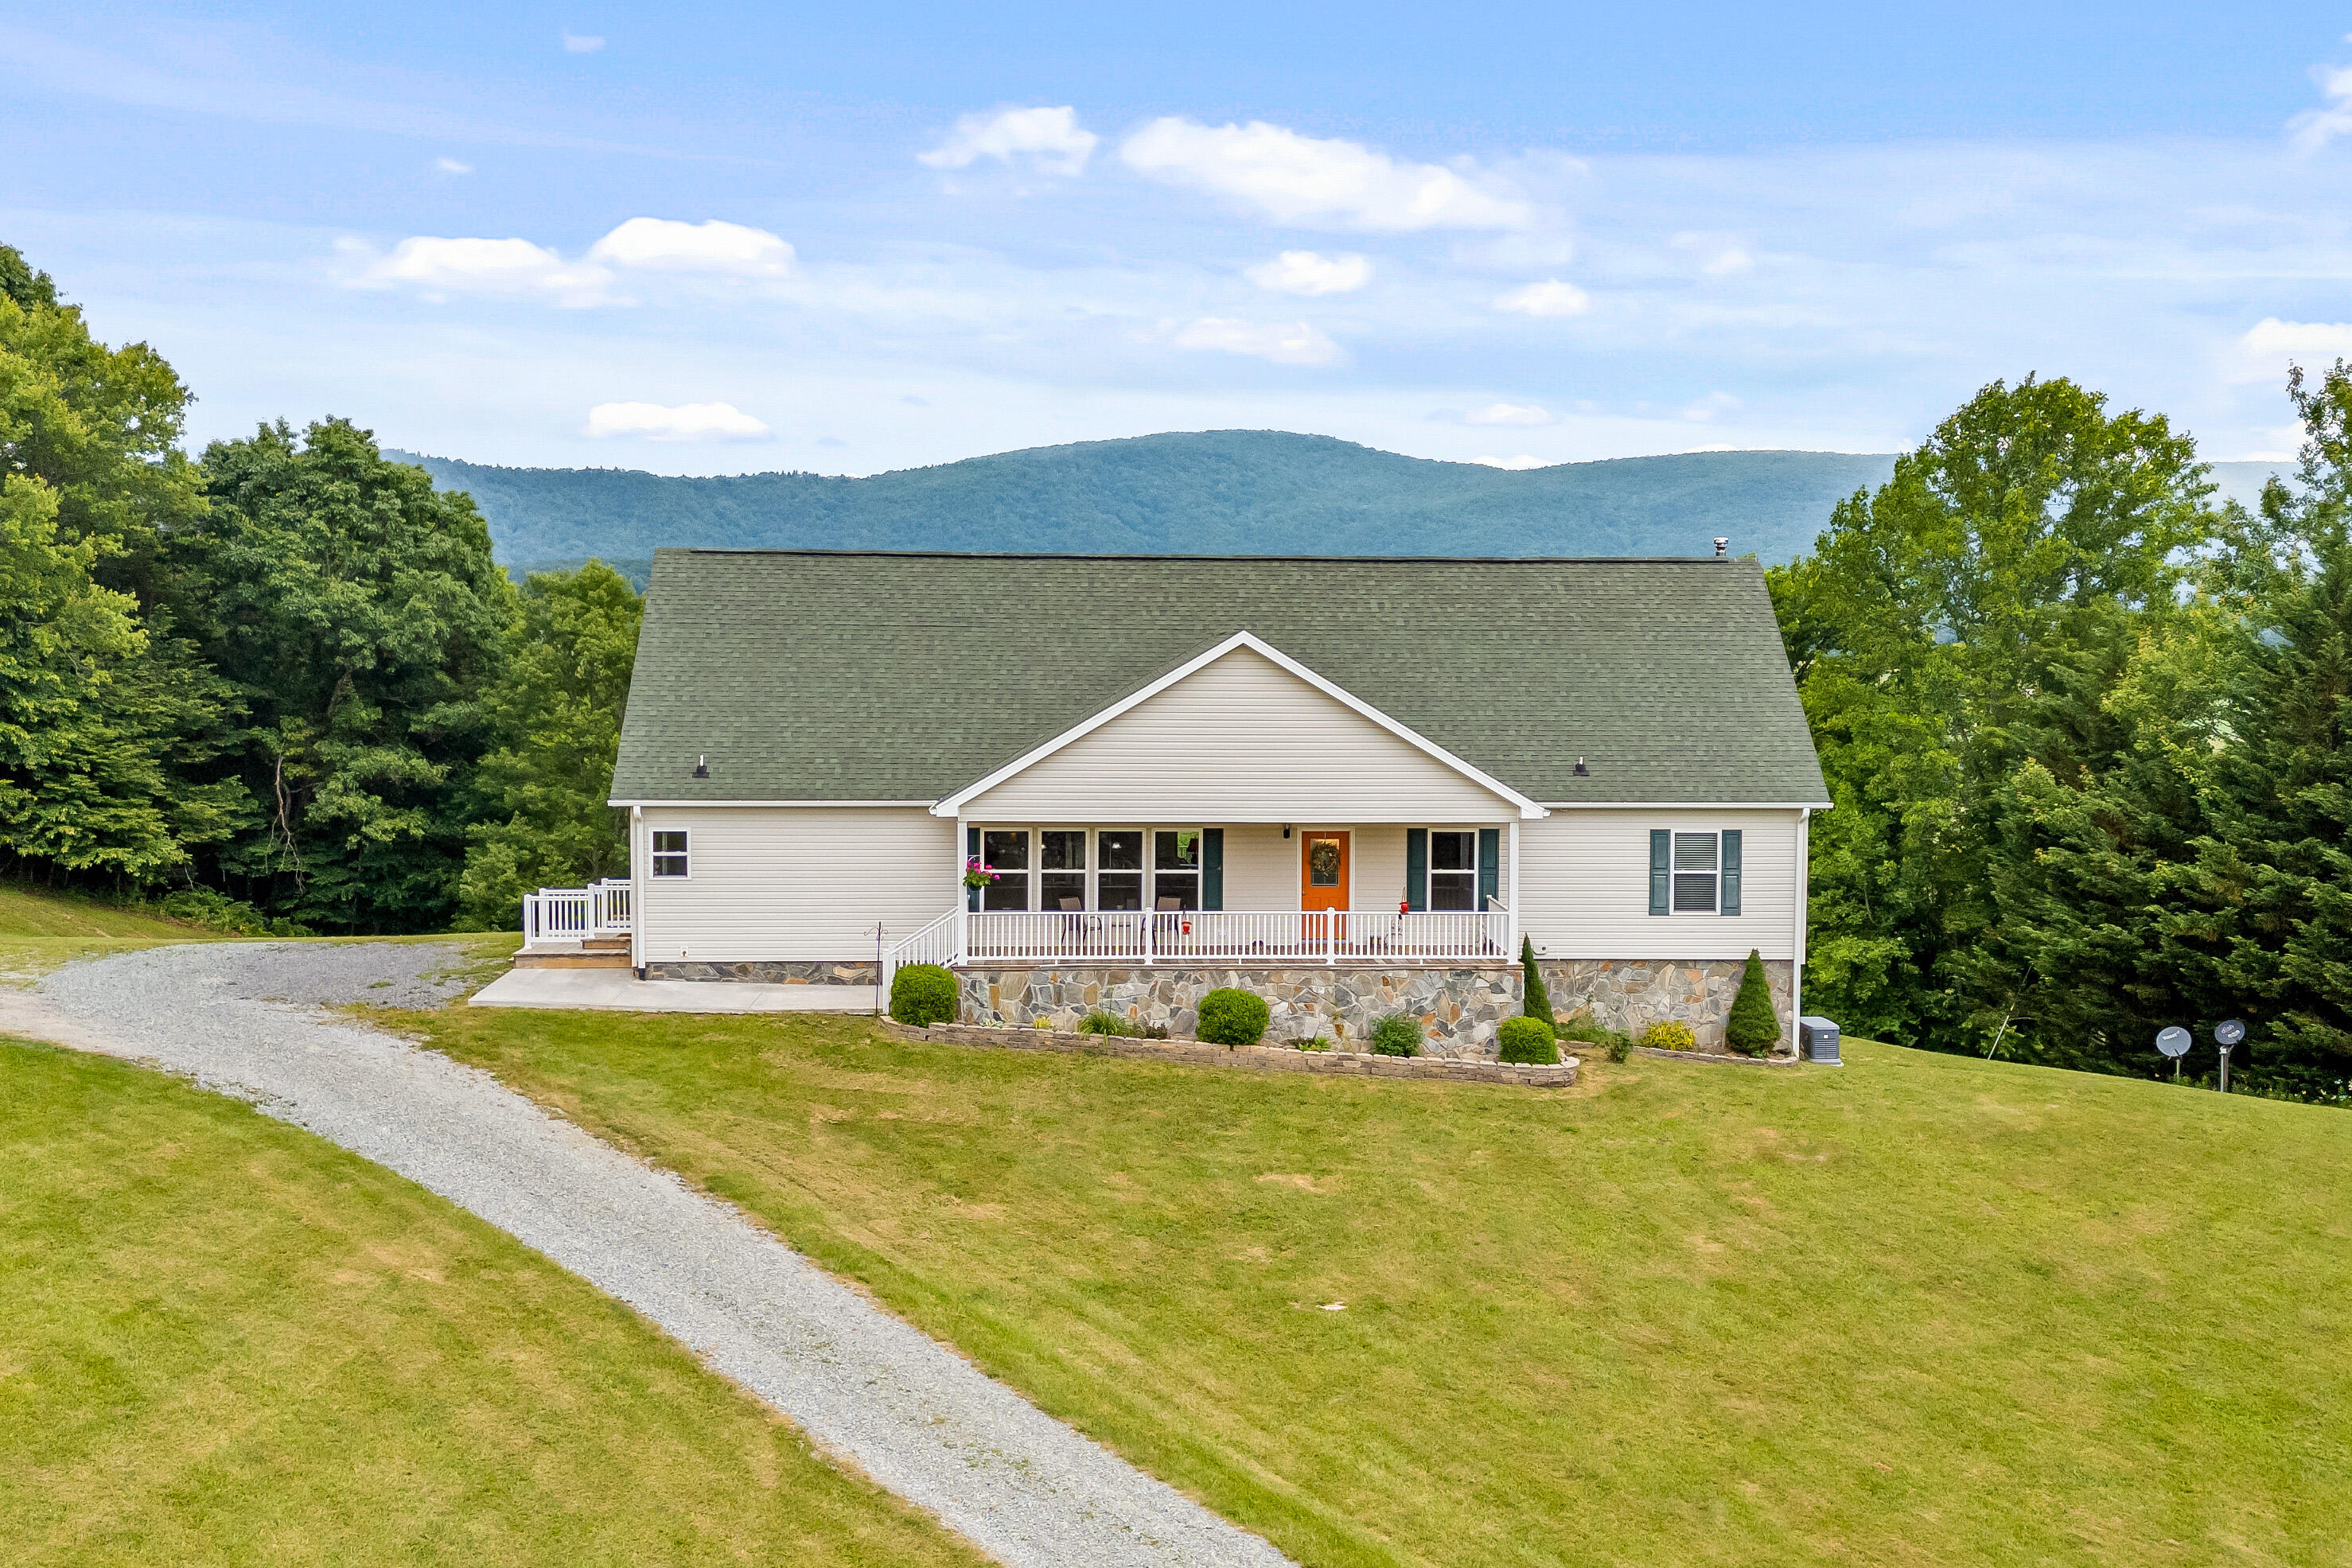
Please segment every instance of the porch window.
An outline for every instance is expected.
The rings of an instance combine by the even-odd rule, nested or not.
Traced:
[[[1717,907],[1717,888],[1720,868],[1718,835],[1713,832],[1677,832],[1674,834],[1673,909],[1676,913],[1713,913]]]
[[[1428,908],[1433,911],[1475,911],[1477,906],[1477,837],[1475,831],[1434,831],[1430,832]]]
[[[1044,830],[1039,832],[1039,908],[1047,911],[1076,910],[1086,908],[1087,832],[1076,830]]]
[[[1026,830],[991,830],[982,834],[982,864],[997,877],[982,889],[982,909],[1024,911],[1029,909],[1030,836]]]
[[[687,878],[689,873],[688,832],[683,830],[655,830],[652,834],[651,874],[657,878]]]
[[[1155,908],[1167,906],[1171,899],[1178,901],[1173,907],[1195,911],[1200,905],[1201,831],[1196,829],[1155,831],[1153,861]]]
[[[1103,831],[1097,834],[1097,907],[1104,911],[1140,910],[1143,906],[1144,833],[1139,830]]]

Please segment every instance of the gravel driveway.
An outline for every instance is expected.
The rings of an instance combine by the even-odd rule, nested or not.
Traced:
[[[465,1207],[634,1307],[886,1487],[928,1510],[1001,1561],[1028,1568],[1285,1564],[1282,1554],[1045,1415],[950,1351],[863,1299],[732,1210],[551,1115],[480,1071],[316,1008],[339,1001],[430,1007],[456,993],[461,983],[434,977],[463,958],[457,947],[400,945],[217,945],[163,947],[68,966],[26,993],[0,991],[0,1028],[163,1064],[378,1162]]]

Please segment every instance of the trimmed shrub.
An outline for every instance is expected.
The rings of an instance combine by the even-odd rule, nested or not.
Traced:
[[[1410,1058],[1419,1055],[1424,1034],[1420,1021],[1411,1014],[1393,1012],[1376,1019],[1370,1035],[1372,1052],[1381,1055]]]
[[[1745,963],[1741,985],[1726,1019],[1727,1042],[1732,1050],[1751,1057],[1764,1055],[1781,1037],[1781,1029],[1771,1002],[1769,980],[1759,951],[1752,949]]]
[[[1507,1063],[1556,1064],[1560,1058],[1552,1024],[1542,1019],[1528,1015],[1503,1019],[1499,1033],[1499,1061]]]
[[[1210,991],[1202,998],[1198,1011],[1198,1038],[1205,1042],[1223,1044],[1230,1048],[1257,1044],[1270,1023],[1270,1009],[1263,999],[1246,991],[1227,988]]]
[[[1550,1024],[1554,1022],[1552,1005],[1542,978],[1530,938],[1523,937],[1521,961],[1523,971],[1523,1015]]]
[[[1076,1026],[1077,1032],[1110,1038],[1136,1038],[1139,1031],[1127,1020],[1099,1008],[1083,1017]]]
[[[1678,1020],[1662,1019],[1650,1024],[1639,1037],[1638,1043],[1646,1048],[1686,1051],[1696,1048],[1696,1035],[1688,1025]]]
[[[942,966],[908,965],[897,970],[891,988],[889,1016],[900,1022],[918,1028],[956,1020],[960,1011],[959,987],[954,976]]]

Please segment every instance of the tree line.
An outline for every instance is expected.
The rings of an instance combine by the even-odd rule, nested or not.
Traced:
[[[1768,577],[1835,809],[1813,819],[1808,1005],[1863,1036],[2112,1072],[2155,1075],[2169,1071],[2152,1040],[2167,1024],[2193,1029],[2200,1076],[2216,1065],[2210,1026],[2234,1016],[2249,1031],[2232,1063],[2233,1088],[2342,1103],[2352,1066],[2352,373],[2340,362],[2313,383],[2296,370],[2288,386],[2305,435],[2296,483],[2271,482],[2257,510],[2215,503],[2190,440],[2156,414],[2109,412],[2101,397],[2063,380],[1990,385],[1899,462],[1888,484],[1840,504],[1811,553]]]
[[[2255,510],[2217,502],[2189,436],[2064,380],[1994,382],[1950,416],[1880,485],[1838,505],[1811,553],[1767,577],[1835,807],[1813,819],[1808,1003],[1858,1035],[2112,1072],[2160,1073],[2155,1031],[2175,1022],[2199,1030],[2192,1071],[2210,1072],[2210,1024],[2238,1016],[2250,1030],[2233,1076],[2260,1092],[2341,1102],[2352,1067],[2352,370],[2289,383],[2306,438],[2295,483],[2273,483]],[[230,922],[352,933],[509,925],[524,890],[625,872],[620,815],[604,806],[643,604],[601,563],[509,584],[471,499],[382,456],[368,433],[335,419],[180,451],[187,390],[151,349],[100,345],[47,277],[0,246],[0,873],[160,896]]]
[[[368,432],[331,418],[298,432],[281,421],[190,457],[179,448],[191,394],[167,363],[144,344],[110,349],[19,252],[0,246],[0,874],[164,899],[172,911],[234,929],[376,933],[507,925],[527,888],[622,873],[626,851],[618,815],[604,805],[642,607],[627,582],[599,563],[513,585],[494,563],[488,528],[466,495],[436,491],[422,470],[384,461]]]

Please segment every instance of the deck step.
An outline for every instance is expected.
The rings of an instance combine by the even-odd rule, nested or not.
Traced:
[[[513,958],[513,968],[616,969],[625,970],[631,967],[629,953],[625,946],[618,950],[596,950],[549,953],[518,952]]]
[[[631,946],[631,937],[626,935],[585,937],[581,944],[583,951],[592,953],[628,953]]]

